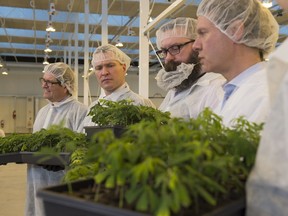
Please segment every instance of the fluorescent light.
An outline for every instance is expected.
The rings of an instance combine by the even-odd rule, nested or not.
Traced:
[[[2,75],[8,75],[8,72],[4,71],[3,70]]]

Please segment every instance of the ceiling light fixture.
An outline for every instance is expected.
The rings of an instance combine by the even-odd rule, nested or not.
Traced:
[[[48,65],[49,63],[47,59],[47,56],[44,57],[43,65]]]
[[[49,46],[46,46],[46,48],[44,50],[45,53],[49,53],[52,52],[52,49],[49,48]]]
[[[271,0],[262,0],[262,5],[267,8],[273,7],[271,6],[273,5]]]
[[[44,60],[43,63],[43,65],[48,65],[50,63],[46,60]]]
[[[0,68],[4,67],[4,61],[0,56]]]
[[[114,46],[119,47],[123,47],[123,43],[118,39],[116,45]]]
[[[49,32],[54,32],[57,30],[52,26],[52,22],[50,20],[47,25],[46,31]]]
[[[8,75],[8,69],[4,67],[0,70],[2,70],[2,75]]]

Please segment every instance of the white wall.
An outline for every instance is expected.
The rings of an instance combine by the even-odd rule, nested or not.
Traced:
[[[39,80],[42,75],[43,66],[20,64],[7,67],[9,68],[8,75],[0,75],[0,124],[3,119],[5,123],[3,128],[6,133],[24,133],[31,132],[30,121],[34,121],[35,115],[39,109],[47,103],[42,97],[42,89]],[[150,72],[149,87],[149,97],[154,103],[158,107],[162,101],[166,94],[167,93],[158,87],[155,78],[157,72]],[[133,71],[129,71],[126,79],[131,89],[138,94],[139,78],[137,74],[137,70],[133,69]],[[89,82],[91,97],[91,101],[95,100],[100,95],[100,88],[94,75],[89,76]],[[83,101],[83,79],[80,73],[79,78],[78,91],[79,101]],[[32,98],[34,106],[31,112],[31,106],[29,109],[29,100]],[[16,112],[16,119],[12,116],[14,109]],[[33,112],[33,118],[29,117],[32,111]]]

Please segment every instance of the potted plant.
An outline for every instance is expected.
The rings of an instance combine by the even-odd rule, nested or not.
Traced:
[[[85,132],[87,135],[88,140],[96,133],[107,129],[111,129],[116,137],[120,137],[124,132],[126,127],[129,125],[137,123],[144,119],[150,121],[154,121],[156,118],[165,121],[170,118],[170,113],[166,112],[162,112],[152,107],[145,106],[141,105],[138,106],[134,105],[132,100],[128,99],[117,101],[111,101],[103,99],[100,99],[97,104],[94,105],[87,114],[91,116],[92,120],[97,126],[85,126]]]
[[[141,121],[128,127],[126,132],[119,138],[115,138],[111,131],[104,131],[95,135],[95,139],[89,144],[89,148],[76,155],[65,177],[66,184],[56,186],[39,191],[38,195],[43,199],[47,216],[70,215],[108,216],[117,215],[155,215],[159,216],[180,215],[230,215],[244,215],[245,206],[244,193],[244,186],[249,172],[253,164],[262,126],[249,122],[242,118],[236,120],[237,124],[236,128],[227,128],[222,125],[221,118],[206,109],[198,118],[187,121],[175,118],[164,123],[160,121]],[[231,208],[218,208],[229,202]]]

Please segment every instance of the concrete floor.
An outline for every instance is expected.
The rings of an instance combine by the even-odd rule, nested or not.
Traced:
[[[20,164],[10,163],[6,165],[0,165],[0,216],[23,216],[25,208],[26,190],[26,172],[27,164]]]

